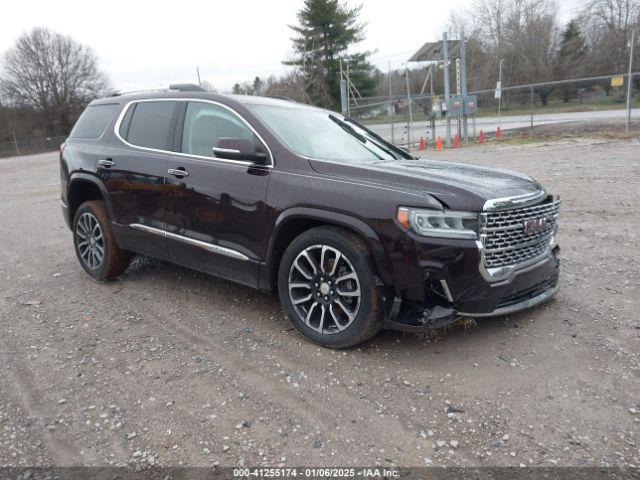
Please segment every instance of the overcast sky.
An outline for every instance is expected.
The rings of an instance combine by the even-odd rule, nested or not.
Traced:
[[[43,26],[67,35],[93,48],[99,57],[100,65],[117,89],[130,90],[159,87],[175,82],[196,82],[196,66],[200,67],[201,79],[210,81],[218,90],[229,90],[235,82],[284,73],[286,69],[280,62],[292,56],[291,41],[292,32],[287,25],[296,23],[296,13],[304,0],[174,0],[170,1],[110,0],[103,2],[72,0],[50,0],[46,1],[8,0],[0,7],[0,53],[6,51],[21,34],[37,26]],[[385,71],[389,60],[396,69],[425,42],[439,39],[451,12],[457,8],[468,8],[472,0],[346,0],[350,6],[364,3],[361,20],[367,24],[365,41],[361,43],[361,49],[377,51],[372,55],[372,62]],[[562,0],[558,2],[562,20],[568,19],[575,9],[587,0]]]

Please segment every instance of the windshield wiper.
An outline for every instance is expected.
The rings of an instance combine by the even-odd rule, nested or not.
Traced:
[[[363,144],[364,148],[371,152],[376,158],[380,160],[384,160],[382,156],[381,156],[366,145],[367,139],[365,136],[356,131],[356,129],[334,115],[329,114],[329,118],[335,123],[348,133],[354,137],[358,140]]]
[[[387,153],[397,160],[403,158],[399,154],[389,147],[385,146],[386,142],[383,138],[373,132],[367,132],[367,138],[379,148]],[[345,122],[352,123],[360,128],[365,128],[362,124],[350,118],[345,118]]]

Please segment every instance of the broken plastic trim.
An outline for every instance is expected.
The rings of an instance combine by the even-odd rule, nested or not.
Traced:
[[[436,305],[427,308],[418,306],[395,297],[388,315],[385,319],[383,324],[384,328],[400,331],[421,333],[442,328],[451,324],[461,317],[455,311],[452,307],[447,307]]]

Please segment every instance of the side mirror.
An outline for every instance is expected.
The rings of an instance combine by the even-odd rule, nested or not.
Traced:
[[[252,140],[239,138],[220,138],[217,143],[213,148],[214,157],[232,160],[250,161],[260,164],[266,163],[268,159],[267,153],[258,151],[255,144]]]

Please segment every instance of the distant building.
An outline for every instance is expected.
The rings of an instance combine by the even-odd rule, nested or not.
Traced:
[[[409,58],[408,62],[436,61],[443,59],[442,50],[442,41],[437,42],[427,42],[415,53]],[[459,57],[460,51],[460,40],[448,40],[449,59]]]

